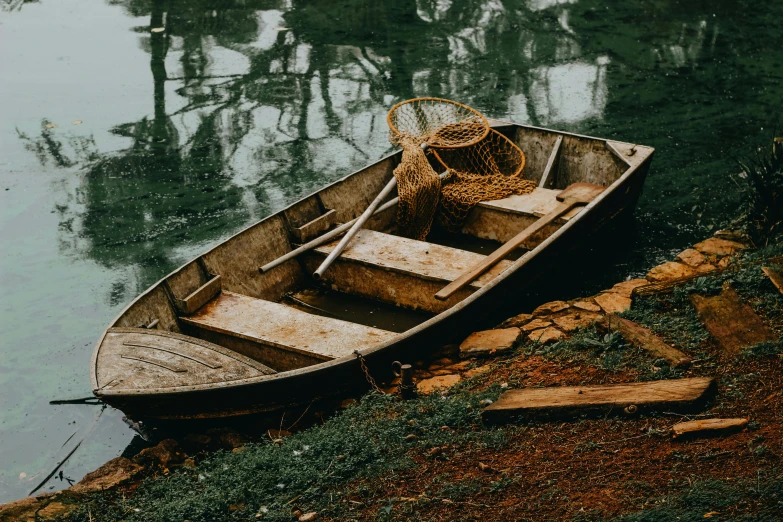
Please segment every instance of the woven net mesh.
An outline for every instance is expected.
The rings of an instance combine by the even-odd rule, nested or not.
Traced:
[[[441,188],[440,177],[432,168],[421,145],[452,150],[479,142],[488,134],[489,126],[486,118],[472,108],[452,101],[435,98],[417,98],[395,105],[390,111],[387,118],[392,144],[401,146],[403,150],[401,162],[394,170],[394,175],[397,180],[399,202],[397,212],[398,233],[412,238],[423,240],[429,232],[438,204]]]
[[[421,241],[426,238],[438,209],[438,220],[447,230],[458,231],[471,209],[480,202],[500,199],[510,195],[530,192],[536,187],[533,182],[522,177],[525,160],[524,154],[513,142],[490,128],[486,118],[474,109],[453,101],[435,98],[417,98],[399,103],[390,110],[387,119],[392,144],[401,146],[403,150],[401,162],[393,172],[397,180],[399,199],[397,214],[398,233]],[[450,173],[444,186],[430,163],[422,145],[427,143],[428,149]]]
[[[535,182],[525,179],[522,174],[525,163],[525,155],[511,140],[492,129],[486,138],[475,144],[457,149],[442,149],[432,151],[439,162],[449,170],[449,176],[442,187],[438,222],[447,230],[455,232],[460,229],[472,208],[482,201],[490,201],[504,198],[514,194],[523,194],[531,192],[535,189]]]

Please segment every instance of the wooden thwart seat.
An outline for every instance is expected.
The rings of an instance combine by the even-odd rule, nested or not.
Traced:
[[[278,370],[294,369],[349,355],[355,351],[391,339],[395,333],[345,321],[315,315],[281,304],[224,291],[216,298],[208,303],[194,314],[180,319],[185,327],[199,337],[233,349]]]
[[[436,301],[433,296],[441,288],[483,259],[483,255],[441,245],[401,237],[370,230],[362,230],[358,234],[324,275],[323,280],[339,291],[392,303],[398,305],[437,313],[451,306],[485,284],[511,265],[512,261],[503,261],[446,302]],[[335,246],[335,242],[316,248],[306,259],[307,268],[313,271]]]
[[[504,243],[513,237],[519,232],[553,210],[559,203],[556,198],[561,191],[556,189],[535,188],[533,192],[521,195],[514,195],[498,200],[482,202],[472,209],[463,227],[463,233],[481,238],[499,241]],[[525,248],[532,249],[561,226],[578,214],[581,209],[577,208],[570,211],[545,228],[541,233],[534,236],[525,244]]]

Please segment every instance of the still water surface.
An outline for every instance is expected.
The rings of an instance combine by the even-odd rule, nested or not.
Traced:
[[[637,214],[636,234],[618,241],[617,261],[599,277],[618,279],[642,272],[664,257],[730,220],[736,208],[735,160],[768,143],[780,119],[783,90],[783,2],[700,1],[601,2],[590,0],[401,0],[396,2],[232,0],[0,0],[0,289],[0,502],[24,496],[88,433],[80,447],[42,491],[60,488],[122,452],[134,437],[117,412],[86,405],[49,405],[48,400],[89,396],[88,366],[93,343],[108,321],[140,291],[183,262],[236,231],[390,151],[384,115],[393,102],[416,96],[441,96],[465,102],[494,117],[654,146],[658,150]]]

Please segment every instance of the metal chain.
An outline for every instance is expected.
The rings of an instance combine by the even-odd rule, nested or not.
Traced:
[[[367,381],[375,391],[382,394],[383,392],[377,385],[374,379],[370,374],[368,369],[365,363],[364,358],[356,349],[354,353],[359,360],[361,368],[365,375]]]

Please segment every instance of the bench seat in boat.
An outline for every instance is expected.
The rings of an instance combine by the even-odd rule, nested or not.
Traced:
[[[391,339],[395,333],[345,321],[311,314],[285,305],[230,292],[224,290],[219,296],[205,305],[194,314],[180,319],[186,329],[194,332],[200,337],[235,350],[278,370],[294,369],[349,355],[357,350]]]
[[[464,234],[505,243],[523,229],[532,224],[539,218],[552,211],[559,203],[555,197],[562,191],[537,187],[532,193],[520,195],[514,195],[498,200],[482,202],[472,209],[462,229]],[[567,213],[525,243],[524,248],[533,249],[561,226],[578,214],[581,209],[577,208]]]
[[[323,276],[323,280],[338,291],[370,298],[406,307],[437,313],[451,306],[482,286],[511,265],[511,261],[502,261],[459,293],[444,302],[434,299],[434,293],[483,259],[484,255],[446,246],[406,238],[371,230],[361,230]],[[315,249],[304,259],[308,270],[315,270],[323,259],[333,250],[338,240]]]

